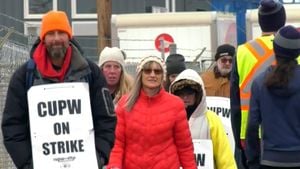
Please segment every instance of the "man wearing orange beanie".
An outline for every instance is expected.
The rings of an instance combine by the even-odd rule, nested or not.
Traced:
[[[78,44],[73,40],[72,29],[69,23],[66,13],[62,11],[49,11],[42,19],[41,30],[39,38],[32,47],[30,54],[30,60],[17,69],[12,77],[8,88],[6,102],[3,114],[1,127],[4,139],[4,144],[14,163],[18,169],[33,169],[32,152],[32,147],[38,146],[31,144],[30,128],[31,121],[29,121],[29,108],[30,98],[27,99],[27,91],[31,86],[56,83],[73,82],[87,82],[89,85],[89,97],[90,101],[92,122],[95,139],[95,145],[99,169],[100,167],[108,162],[109,154],[114,143],[114,133],[116,121],[112,100],[110,97],[109,91],[106,87],[106,82],[104,77],[98,66],[84,57]],[[32,62],[34,66],[31,74],[32,79],[28,79],[28,64]]]

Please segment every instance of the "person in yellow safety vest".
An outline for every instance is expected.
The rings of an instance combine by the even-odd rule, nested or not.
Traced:
[[[285,7],[279,2],[275,0],[261,0],[258,9],[258,19],[259,25],[262,31],[262,36],[238,46],[236,58],[234,58],[230,82],[231,84],[230,90],[231,106],[231,120],[234,138],[235,138],[236,148],[235,157],[239,168],[248,168],[245,155],[245,136],[248,116],[250,96],[251,95],[250,90],[253,79],[275,61],[272,42],[274,38],[274,34],[282,27],[285,25],[286,19]]]

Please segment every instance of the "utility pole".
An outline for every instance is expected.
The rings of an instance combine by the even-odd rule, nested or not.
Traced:
[[[97,0],[97,12],[98,20],[97,18],[98,24],[98,47],[98,53],[100,53],[105,46],[111,47],[111,23],[112,5],[112,0]]]

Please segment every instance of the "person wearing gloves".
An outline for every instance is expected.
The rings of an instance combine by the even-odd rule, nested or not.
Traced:
[[[114,146],[111,153],[109,163],[106,169],[178,169],[181,167],[184,169],[196,169],[196,164],[193,152],[193,146],[183,102],[177,97],[165,91],[163,87],[163,82],[166,71],[164,63],[161,58],[154,56],[147,56],[141,60],[137,68],[136,80],[130,93],[122,97],[118,103],[116,109],[117,119],[117,124],[115,134],[116,138]]]
[[[191,133],[193,139],[198,139],[211,140],[212,142],[213,159],[215,168],[218,169],[237,169],[236,165],[231,147],[228,138],[226,134],[222,123],[218,116],[213,112],[207,109],[206,102],[206,93],[204,88],[204,84],[199,74],[195,71],[191,69],[186,69],[178,75],[171,85],[170,88],[170,92],[175,95],[180,97],[184,102],[188,120]]]

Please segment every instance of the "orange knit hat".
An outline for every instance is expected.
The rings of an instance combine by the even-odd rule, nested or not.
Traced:
[[[65,12],[61,11],[49,11],[43,16],[42,21],[40,33],[40,39],[43,40],[45,36],[49,31],[58,30],[66,32],[69,36],[71,39],[72,37],[72,29],[69,23],[69,21],[67,16]]]

